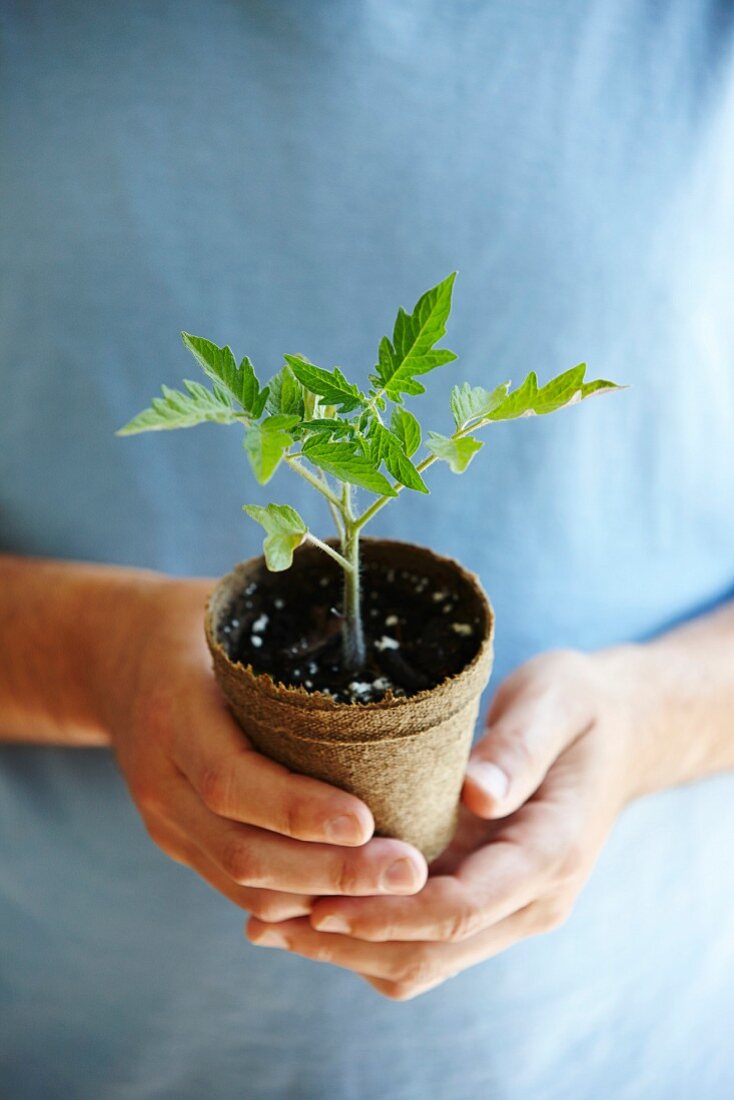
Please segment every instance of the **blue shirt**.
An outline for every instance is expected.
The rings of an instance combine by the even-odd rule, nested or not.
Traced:
[[[648,636],[727,598],[734,585],[734,313],[730,304],[734,273],[734,35],[730,5],[689,0],[419,3],[412,0],[91,4],[8,2],[0,13],[2,138],[0,491],[2,549],[141,565],[181,574],[220,574],[259,549],[258,533],[239,511],[243,501],[290,500],[318,527],[329,518],[283,474],[264,491],[251,483],[236,430],[213,427],[125,441],[112,435],[159,387],[193,373],[177,336],[182,328],[232,345],[269,376],[285,349],[365,375],[396,309],[455,268],[460,270],[448,342],[461,359],[429,380],[432,427],[449,427],[448,390],[455,379],[490,385],[537,370],[543,380],[585,357],[598,375],[632,384],[630,391],[546,418],[498,426],[461,482],[445,468],[431,470],[432,498],[408,494],[381,513],[373,532],[430,544],[480,572],[498,613],[496,684],[516,664],[550,646],[591,648]],[[5,748],[0,755],[0,1090],[7,1096],[93,1100],[276,1098],[355,1100],[419,1098],[721,1100],[734,1094],[733,777],[648,796],[622,815],[570,920],[554,934],[522,943],[410,1003],[387,1002],[351,973],[246,944],[240,911],[150,845],[109,752]]]

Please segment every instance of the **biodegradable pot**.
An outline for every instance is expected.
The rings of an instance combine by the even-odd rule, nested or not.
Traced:
[[[476,655],[465,667],[430,690],[371,703],[342,703],[322,693],[276,683],[268,674],[254,672],[251,666],[232,662],[223,644],[229,612],[238,594],[252,582],[277,588],[279,574],[269,573],[261,556],[242,563],[218,582],[208,601],[205,620],[206,637],[212,655],[215,675],[236,719],[258,750],[296,772],[303,773],[354,793],[372,809],[377,835],[396,837],[416,846],[430,863],[447,847],[456,828],[460,794],[482,692],[491,673],[494,613],[477,577],[451,559],[409,543],[364,538],[361,545],[363,563],[427,576],[434,589],[457,589],[480,625]],[[337,565],[316,547],[305,545],[295,555],[292,571],[317,566],[325,570],[339,570]]]

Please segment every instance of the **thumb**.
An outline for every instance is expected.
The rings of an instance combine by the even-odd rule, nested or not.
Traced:
[[[578,706],[564,703],[563,698],[555,694],[551,697],[517,699],[493,718],[485,734],[473,749],[467,768],[462,798],[471,811],[484,818],[502,818],[516,811],[540,786],[559,755],[590,726],[588,717],[582,714]]]

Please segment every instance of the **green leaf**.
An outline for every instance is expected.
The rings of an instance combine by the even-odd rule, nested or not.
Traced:
[[[295,549],[302,543],[307,533],[306,523],[295,509],[287,505],[270,504],[266,506],[252,505],[244,505],[243,510],[253,519],[262,525],[266,532],[263,547],[267,567],[272,571],[283,571],[291,566]]]
[[[297,379],[312,393],[317,395],[328,405],[333,405],[343,413],[347,413],[364,405],[364,397],[356,385],[349,383],[338,367],[328,371],[313,365],[303,357],[286,355],[285,358]]]
[[[428,488],[416,468],[404,452],[402,443],[398,436],[375,420],[371,426],[369,440],[369,451],[370,457],[377,466],[382,462],[393,477],[401,484],[413,490],[425,493],[429,492]]]
[[[331,442],[317,436],[307,440],[303,445],[302,453],[310,462],[344,482],[358,486],[380,495],[395,496],[397,495],[388,481],[367,455],[360,454],[355,442]]]
[[[213,383],[221,383],[248,414],[257,419],[261,415],[268,396],[267,389],[261,391],[253,366],[248,357],[244,357],[238,368],[231,350],[228,346],[220,347],[203,338],[182,332],[182,338],[185,345],[195,357],[207,376]]]
[[[267,411],[272,414],[293,414],[302,417],[304,413],[304,395],[302,385],[295,377],[287,362],[273,377],[270,381],[268,387],[269,392],[266,407]]]
[[[338,438],[346,436],[352,436],[355,430],[353,424],[348,421],[337,419],[324,417],[311,420],[302,421],[300,427],[305,432],[322,434],[332,438]]]
[[[289,431],[300,421],[297,415],[278,414],[267,418],[261,423],[250,426],[245,434],[243,445],[255,477],[260,484],[265,484],[270,480],[286,452],[293,442],[293,438]]]
[[[183,382],[187,394],[162,385],[162,397],[152,399],[150,407],[142,411],[127,424],[115,433],[120,436],[132,435],[147,431],[164,430],[189,427],[205,422],[228,423],[236,422],[240,415],[218,391],[213,393],[197,382],[187,380]]]
[[[428,432],[429,437],[425,447],[438,458],[447,462],[451,471],[457,474],[464,473],[474,456],[483,446],[482,442],[469,436],[458,438],[452,438],[433,432]]]
[[[548,414],[568,405],[574,404],[592,395],[625,388],[607,380],[584,381],[586,365],[582,363],[551,380],[545,386],[538,388],[536,372],[531,372],[518,389],[508,394],[489,414],[487,419],[491,421],[504,420],[527,416]]]
[[[489,391],[480,386],[472,387],[467,381],[460,385],[454,386],[451,393],[451,408],[457,428],[461,428],[474,419],[483,419],[489,416],[498,406],[506,396],[510,385],[509,381],[496,387],[493,391]]]
[[[279,430],[291,431],[296,425],[300,424],[300,417],[296,414],[279,413],[274,415],[269,416],[263,421],[261,426],[267,431],[281,431]]]
[[[410,458],[419,448],[422,436],[420,424],[415,416],[408,410],[400,406],[393,407],[391,418],[391,426],[392,430],[401,442],[405,454]]]
[[[415,378],[455,359],[455,354],[447,349],[436,349],[435,345],[442,339],[451,307],[452,291],[456,272],[421,296],[410,315],[400,308],[394,327],[392,341],[384,336],[380,344],[376,374],[370,377],[373,384],[393,401],[402,402],[402,394],[417,395],[425,392],[425,387]]]

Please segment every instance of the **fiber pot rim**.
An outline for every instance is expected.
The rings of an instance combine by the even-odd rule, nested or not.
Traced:
[[[435,724],[435,705],[445,695],[447,703],[461,680],[468,686],[473,679],[477,679],[477,690],[481,691],[486,681],[485,667],[493,652],[495,616],[492,606],[478,576],[450,557],[406,540],[363,538],[362,543],[365,548],[394,548],[400,557],[407,550],[416,560],[416,571],[421,572],[419,561],[434,563],[442,569],[459,576],[473,593],[483,614],[484,633],[478,649],[472,660],[459,671],[444,678],[439,684],[406,697],[394,697],[366,703],[338,701],[320,691],[309,691],[300,685],[288,685],[274,680],[268,672],[256,673],[251,665],[232,660],[216,636],[216,619],[223,609],[221,604],[228,588],[236,584],[239,577],[258,568],[265,568],[264,557],[260,555],[238,563],[231,571],[220,578],[207,599],[205,618],[206,639],[213,657],[217,658],[248,683],[250,689],[278,704],[306,711],[319,711],[330,715],[355,716],[382,713],[396,714],[409,707],[413,712],[412,718],[416,719],[427,703],[432,711],[430,724]],[[319,554],[317,547],[304,546],[296,552],[296,557],[305,553]],[[414,721],[410,724],[414,730],[422,723]]]

